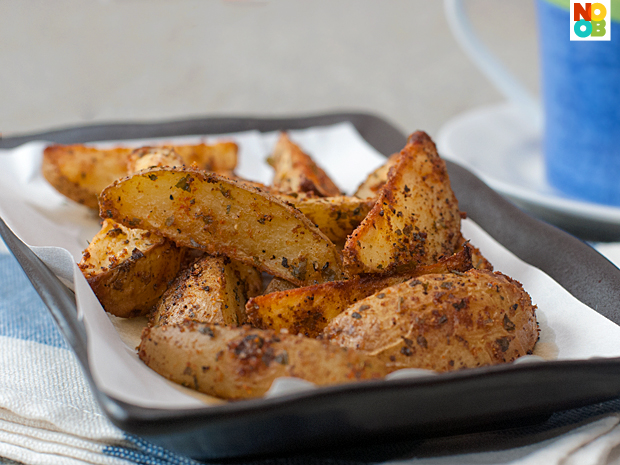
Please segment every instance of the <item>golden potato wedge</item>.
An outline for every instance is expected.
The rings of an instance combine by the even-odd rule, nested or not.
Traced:
[[[353,303],[370,295],[388,286],[402,282],[405,278],[364,276],[342,281],[336,281],[264,294],[250,299],[246,305],[246,313],[249,323],[258,328],[280,330],[285,329],[292,334],[302,334],[308,337],[317,337],[329,322]]]
[[[230,327],[188,322],[182,325],[148,327],[143,332],[138,354],[144,363],[161,375],[177,383],[210,395],[227,399],[237,399],[257,397],[266,393],[275,378],[282,377],[295,377],[307,380],[319,385],[339,384],[354,381],[383,378],[388,372],[386,365],[362,353],[330,344],[325,341],[255,329],[248,326]]]
[[[245,321],[245,305],[247,301],[248,288],[253,290],[262,286],[262,279],[259,273],[253,268],[238,262],[234,262],[227,257],[215,257],[207,255],[197,261],[180,273],[161,298],[151,318],[151,325],[163,325],[178,324],[188,320],[205,323],[215,323],[229,325],[239,325]]]
[[[360,199],[355,197],[341,196],[336,197],[329,197],[305,199],[292,202],[298,210],[299,210],[309,219],[331,240],[335,243],[345,242],[347,238],[359,225],[374,205],[374,200]]]
[[[172,167],[177,166],[183,166],[184,162],[173,147],[141,147],[131,152],[128,157],[127,162],[127,174],[134,173],[146,169],[157,166],[157,167],[168,166]]]
[[[152,309],[179,271],[184,252],[168,240],[148,231],[127,228],[110,220],[105,220],[101,230],[90,243],[78,265],[105,310],[113,315],[124,318],[144,315]]]
[[[238,147],[236,143],[229,141],[224,141],[213,144],[181,145],[175,145],[174,149],[183,160],[186,166],[191,166],[195,163],[200,169],[221,173],[228,171],[232,172],[236,168],[238,160]]]
[[[285,289],[278,292],[269,293],[250,299],[246,306],[246,314],[249,321],[254,327],[278,330],[285,329],[292,334],[300,333],[310,337],[316,337],[330,321],[354,303],[385,288],[415,277],[431,273],[462,273],[472,268],[470,247],[466,244],[458,253],[442,259],[436,264],[418,267],[408,273],[394,276],[376,275],[358,276],[345,281],[337,281],[293,289]]]
[[[342,195],[340,190],[321,168],[312,159],[309,155],[305,153],[295,144],[289,139],[286,133],[282,133],[279,140],[276,145],[273,153],[268,159],[269,163],[275,170],[272,186],[282,192],[310,192],[323,197]]]
[[[128,226],[154,231],[174,241],[177,245],[201,249],[211,254],[223,254],[299,285],[306,285],[339,279],[343,276],[341,258],[333,243],[300,212],[276,198],[257,189],[218,175],[185,168],[154,168],[117,181],[102,192],[100,203],[100,213],[103,218],[112,218]]]
[[[457,201],[451,188],[445,164],[438,155],[434,144],[428,135],[422,132],[416,132],[409,137],[408,142],[389,172],[386,184],[380,189],[376,204],[360,225],[348,238],[343,251],[344,265],[348,274],[379,273],[389,270],[398,270],[400,266],[425,265],[436,262],[440,256],[450,255],[455,249],[460,233],[460,214]]]
[[[127,169],[128,157],[134,149],[126,147],[121,147],[110,149],[102,149],[81,145],[53,145],[47,147],[44,151],[42,163],[42,174],[51,185],[62,194],[71,199],[93,209],[98,209],[98,196],[103,189],[114,181],[127,175]],[[199,168],[214,171],[231,171],[236,167],[237,159],[237,145],[231,142],[222,142],[212,145],[201,144],[197,145],[175,146],[178,155],[182,158],[185,165],[197,164]]]
[[[368,175],[365,181],[359,186],[354,195],[355,196],[362,199],[371,198],[376,198],[380,190],[386,183],[389,170],[397,161],[400,154],[397,153],[390,156],[384,164]]]
[[[362,199],[350,196],[318,197],[314,194],[309,192],[287,193],[282,192],[271,186],[264,186],[259,183],[235,178],[247,185],[260,188],[299,210],[323,232],[334,243],[343,244],[349,234],[354,231],[374,205],[375,201],[371,199]]]
[[[105,150],[79,145],[53,145],[45,148],[42,161],[42,173],[45,178],[56,190],[70,199],[93,209],[98,208],[98,195],[104,188],[115,180],[127,175],[127,158],[133,149],[127,148],[118,148]]]
[[[332,320],[324,331],[323,336],[332,342],[376,356],[395,369],[411,367],[443,371],[508,362],[520,356],[531,353],[538,338],[538,331],[534,307],[529,296],[518,282],[502,274],[473,269],[463,274],[437,274],[425,275],[382,290],[377,294],[359,301]]]

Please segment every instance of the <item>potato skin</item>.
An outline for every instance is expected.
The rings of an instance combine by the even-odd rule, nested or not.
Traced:
[[[102,218],[112,218],[129,227],[151,230],[172,240],[178,245],[202,250],[211,254],[223,254],[299,285],[305,285],[338,279],[343,276],[341,255],[332,242],[314,225],[296,209],[261,190],[218,175],[186,168],[153,168],[114,182],[101,193],[100,212]]]
[[[126,147],[118,147],[110,149],[104,149],[76,144],[72,145],[62,145],[58,144],[46,147],[43,154],[42,167],[42,174],[55,189],[70,199],[93,209],[98,209],[98,196],[104,188],[116,180],[127,175],[129,159],[133,149]],[[196,164],[200,169],[219,172],[231,171],[236,167],[238,146],[232,142],[221,142],[212,145],[200,144],[173,147],[184,165]],[[131,162],[130,170],[136,170],[135,166]]]
[[[364,354],[319,340],[255,329],[248,326],[232,327],[187,322],[182,325],[148,327],[144,330],[139,348],[139,357],[151,368],[163,376],[175,382],[207,394],[227,399],[237,399],[257,397],[266,393],[275,378],[282,377],[296,377],[322,385],[338,384],[352,381],[383,378],[389,372],[385,364]]]
[[[248,289],[253,294],[258,283],[262,284],[261,276],[255,269],[247,270],[248,266],[231,260],[227,257],[215,257],[207,255],[201,258],[180,273],[161,298],[151,318],[151,325],[163,325],[178,324],[188,320],[205,323],[215,323],[229,325],[239,325],[245,321],[245,306],[247,299]]]
[[[249,323],[258,328],[280,330],[285,329],[292,334],[302,334],[308,337],[317,337],[328,323],[351,304],[386,287],[400,282],[404,279],[394,278],[355,277],[349,280],[331,282],[270,293],[250,299],[246,305],[246,313]]]
[[[529,296],[518,282],[502,274],[473,269],[465,273],[425,275],[386,289],[355,304],[331,321],[323,333],[323,337],[344,347],[359,350],[378,357],[395,369],[411,367],[443,371],[509,362],[520,356],[531,353],[538,338],[538,331],[534,307]]]
[[[94,237],[78,265],[98,299],[106,311],[118,317],[128,318],[147,314],[157,302],[179,271],[185,251],[177,247],[170,241],[147,231],[130,229],[107,219],[98,234]]]
[[[427,134],[417,131],[409,137],[408,142],[389,171],[385,185],[380,189],[376,204],[359,226],[348,238],[343,251],[344,265],[348,275],[383,272],[396,269],[407,264],[426,265],[436,262],[442,256],[450,255],[455,249],[460,233],[460,214],[456,198],[451,188],[446,166],[437,153],[435,145]]]

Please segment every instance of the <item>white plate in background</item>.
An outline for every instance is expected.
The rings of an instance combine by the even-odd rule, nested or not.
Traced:
[[[598,204],[570,198],[549,185],[545,176],[542,149],[542,136],[539,131],[526,116],[511,104],[505,103],[472,110],[451,120],[442,127],[437,138],[438,149],[442,157],[460,164],[473,172],[492,188],[535,216],[560,227],[584,239],[599,241],[620,241],[620,208]]]

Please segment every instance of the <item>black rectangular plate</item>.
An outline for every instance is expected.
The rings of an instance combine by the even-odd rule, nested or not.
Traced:
[[[196,458],[219,458],[282,453],[292,451],[388,437],[421,438],[503,426],[529,422],[562,410],[620,397],[620,358],[507,365],[465,370],[420,379],[377,381],[330,387],[275,398],[240,401],[217,406],[183,410],[150,409],[128,404],[105,395],[94,384],[86,355],[86,335],[82,324],[76,318],[75,302],[68,290],[26,250],[21,250],[1,221],[0,231],[56,320],[79,359],[93,391],[104,412],[118,427],[176,452]],[[498,195],[467,170],[447,161],[452,184],[462,210],[493,237],[522,259],[546,272],[579,300],[620,325],[620,270],[586,244],[561,230],[532,218]],[[262,131],[298,129],[350,121],[366,141],[386,156],[401,150],[406,140],[406,136],[385,120],[369,114],[350,113],[287,118],[214,117],[158,123],[120,123],[63,129],[0,140],[0,148],[11,148],[32,140],[42,140],[66,144],[108,140],[217,134],[255,129]]]

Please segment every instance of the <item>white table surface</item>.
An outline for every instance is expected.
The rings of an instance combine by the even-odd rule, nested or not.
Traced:
[[[51,2],[25,2],[21,0],[1,0],[0,15],[0,131],[5,136],[61,126],[123,120],[156,120],[203,115],[294,115],[340,110],[374,111],[392,121],[405,132],[423,129],[433,136],[448,119],[467,110],[503,100],[460,49],[451,34],[443,12],[443,2],[422,0],[235,0],[55,0]],[[480,35],[533,92],[538,88],[538,64],[533,0],[470,0],[467,7]]]

